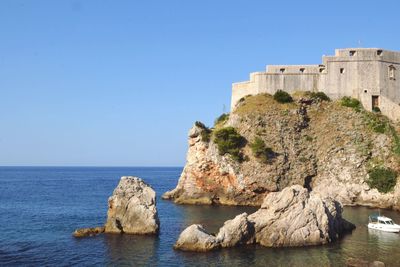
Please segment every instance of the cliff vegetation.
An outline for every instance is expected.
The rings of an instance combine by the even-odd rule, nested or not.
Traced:
[[[189,134],[189,148],[186,165],[176,188],[163,196],[172,199],[179,203],[199,203],[208,204],[215,203],[231,205],[260,205],[263,198],[270,192],[280,191],[288,186],[299,184],[310,190],[323,195],[332,197],[346,205],[360,205],[400,209],[400,188],[397,177],[400,170],[400,149],[399,126],[378,112],[369,112],[363,109],[359,101],[348,97],[332,102],[325,94],[309,92],[299,92],[289,96],[292,101],[282,94],[278,97],[266,94],[245,97],[240,100],[232,113],[220,116],[215,122],[214,128],[209,129],[203,125],[194,125]]]

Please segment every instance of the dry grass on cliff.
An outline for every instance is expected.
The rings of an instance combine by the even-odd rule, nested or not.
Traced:
[[[308,108],[308,114],[312,131],[309,135],[312,138],[319,140],[318,147],[324,149],[335,146],[336,147],[344,146],[347,142],[354,142],[360,150],[370,152],[371,143],[376,137],[376,135],[383,134],[387,135],[392,141],[392,149],[393,154],[400,158],[400,129],[399,124],[392,122],[385,117],[379,114],[369,112],[362,109],[359,110],[342,105],[340,100],[328,102],[324,101],[314,104]],[[252,96],[247,96],[239,103],[233,113],[242,117],[251,114],[266,114],[271,112],[277,115],[297,114],[294,111],[299,108],[297,102],[281,104],[275,101],[271,95],[267,94],[259,94]],[[295,93],[291,95],[295,100],[305,96],[305,94]],[[289,119],[286,115],[284,119]]]
[[[275,101],[271,95],[267,94],[259,94],[252,96],[248,96],[240,103],[238,105],[234,111],[235,114],[241,115],[259,113],[263,113],[267,112],[271,110],[279,110],[283,111],[287,110],[296,109],[297,105],[294,103],[279,103]]]

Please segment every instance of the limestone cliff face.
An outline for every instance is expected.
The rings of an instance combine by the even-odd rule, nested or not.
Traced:
[[[371,120],[365,112],[359,112],[351,108],[345,107],[336,102],[318,102],[303,99],[289,104],[279,104],[267,95],[247,96],[230,115],[227,121],[215,128],[233,126],[249,143],[241,149],[244,158],[243,162],[236,162],[229,154],[219,155],[217,146],[212,139],[203,141],[202,134],[203,128],[195,125],[189,132],[189,148],[187,156],[187,162],[175,189],[164,194],[164,198],[173,200],[178,203],[203,204],[252,205],[259,206],[266,195],[270,192],[280,191],[288,186],[299,184],[321,195],[331,197],[346,205],[364,205],[376,207],[400,209],[400,184],[398,183],[392,192],[385,194],[379,193],[377,189],[371,189],[366,182],[368,178],[368,170],[375,166],[389,167],[397,171],[400,171],[399,158],[393,152],[394,139],[390,133],[377,133],[371,129]],[[273,152],[266,162],[254,157],[249,145],[256,137],[261,138]],[[400,125],[391,124],[395,128]]]
[[[267,189],[273,191],[277,191],[276,182],[253,175],[245,176],[241,164],[236,162],[228,156],[223,156],[219,155],[216,145],[212,142],[206,142],[202,141],[201,132],[205,130],[195,125],[189,132],[189,150],[187,154],[187,162],[179,180],[177,187],[173,190],[162,195],[164,199],[174,199],[175,202],[183,204],[209,204],[216,203],[230,205],[256,205],[261,202]]]

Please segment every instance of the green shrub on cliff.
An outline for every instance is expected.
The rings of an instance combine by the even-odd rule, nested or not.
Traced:
[[[252,143],[250,143],[250,147],[255,157],[260,159],[264,162],[267,162],[269,159],[269,155],[273,153],[272,149],[266,146],[264,141],[259,137],[256,137]]]
[[[198,121],[196,121],[195,123],[195,127],[196,126],[200,128],[204,128],[203,129],[207,128],[202,122]]]
[[[201,140],[204,142],[208,143],[210,140],[212,131],[201,122],[196,120],[195,125],[198,127],[202,129],[201,134],[200,132]]]
[[[396,155],[400,156],[400,139],[399,135],[398,135],[396,130],[393,126],[389,125],[389,129],[391,134],[392,134],[393,142],[393,151]]]
[[[364,112],[364,118],[366,123],[370,129],[377,133],[385,133],[388,128],[390,125],[390,124],[387,118],[376,113],[369,112],[365,111],[367,112]]]
[[[278,90],[273,96],[274,100],[275,100],[280,103],[288,103],[293,102],[293,100],[290,94],[282,90]]]
[[[229,114],[228,113],[224,113],[220,115],[214,122],[214,126],[216,126],[216,125],[225,123],[229,118]]]
[[[372,110],[373,112],[380,113],[381,111],[379,107],[373,107]]]
[[[216,130],[214,133],[214,143],[217,145],[219,152],[220,155],[231,154],[232,158],[238,161],[242,161],[242,156],[240,152],[240,150],[245,144],[245,139],[232,127],[227,127]]]
[[[361,102],[359,100],[349,97],[346,96],[342,98],[340,102],[342,106],[349,107],[350,107],[356,110],[356,111],[360,111],[362,106],[361,107]]]
[[[389,168],[379,167],[377,167],[369,171],[369,178],[367,182],[370,187],[378,189],[378,191],[382,193],[386,193],[392,191],[397,181],[397,173],[393,170]]]
[[[204,129],[200,134],[201,138],[201,140],[204,142],[208,143],[210,140],[212,131],[209,129],[208,128]]]
[[[332,100],[323,92],[310,92],[310,98],[321,101],[326,101],[328,102]]]

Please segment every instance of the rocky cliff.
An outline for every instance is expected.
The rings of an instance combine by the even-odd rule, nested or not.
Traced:
[[[294,102],[283,104],[277,102],[269,95],[262,94],[243,98],[226,120],[220,121],[211,130],[197,122],[189,132],[189,147],[186,165],[175,189],[164,194],[164,199],[171,199],[178,203],[203,204],[250,205],[260,206],[265,196],[272,192],[279,191],[288,186],[299,184],[322,195],[331,197],[346,205],[363,205],[376,207],[400,209],[400,187],[399,182],[386,193],[380,192],[366,181],[370,178],[371,170],[378,168],[388,168],[396,173],[400,171],[399,157],[400,143],[398,135],[399,126],[378,113],[371,113],[358,108],[345,107],[340,101],[329,102],[310,98],[304,95],[296,97]],[[221,153],[220,148],[215,141],[215,132],[226,127],[233,127],[243,138],[243,144],[238,148],[240,157],[234,157],[229,153]],[[262,158],[252,147],[254,140],[263,142],[267,149]]]

